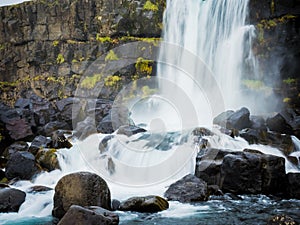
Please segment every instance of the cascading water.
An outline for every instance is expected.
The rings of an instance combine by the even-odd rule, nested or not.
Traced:
[[[97,134],[91,135],[85,141],[73,140],[73,148],[69,150],[60,150],[58,154],[61,170],[41,173],[35,180],[18,182],[13,186],[26,192],[32,185],[44,185],[54,188],[58,180],[63,176],[71,172],[82,171],[96,172],[108,181],[113,197],[120,200],[135,195],[157,194],[162,195],[167,185],[186,174],[194,172],[195,155],[198,150],[194,148],[193,141],[185,129],[202,125],[210,125],[213,116],[226,108],[235,108],[248,103],[241,92],[241,77],[244,72],[245,64],[255,69],[255,60],[251,51],[251,38],[254,33],[254,28],[250,25],[246,25],[247,8],[248,0],[167,0],[167,7],[164,18],[164,41],[170,44],[162,45],[159,62],[165,62],[158,65],[158,76],[161,90],[160,109],[153,115],[160,118],[159,125],[151,129],[151,124],[147,124],[150,132],[129,137],[115,134],[116,138],[111,139],[107,148],[101,152],[98,147],[105,135]],[[209,220],[213,224],[221,224],[216,213],[228,214],[229,219],[227,224],[239,224],[234,219],[242,204],[246,207],[252,206],[254,201],[257,205],[253,209],[255,219],[263,211],[255,212],[256,208],[265,210],[276,205],[273,201],[265,197],[248,200],[246,196],[244,202],[235,204],[210,201],[199,206],[171,202],[170,209],[147,219],[142,215],[141,224],[170,224],[179,221],[183,224],[193,224],[197,221]],[[47,193],[35,194],[27,193],[26,202],[22,205],[18,214],[0,214],[0,223],[11,224],[18,224],[14,221],[27,217],[50,217],[53,206],[52,201],[54,190]],[[211,147],[238,150],[246,148],[253,148],[269,154],[284,155],[274,148],[255,145],[249,146],[247,142],[239,138],[234,139],[217,131],[215,136],[208,138]],[[132,213],[120,213],[122,224],[131,224],[137,222],[140,215]],[[153,113],[140,111],[139,120],[143,123],[143,114],[149,115]],[[291,164],[287,163],[286,170],[291,171],[296,170]],[[298,151],[300,144],[298,139],[292,138]],[[165,130],[169,122],[172,126],[172,132]],[[230,214],[232,206],[239,208]],[[144,121],[154,122],[146,117]],[[162,118],[159,113],[166,113]],[[181,132],[174,132],[177,128]],[[247,213],[240,217],[247,217]],[[191,159],[183,162],[182,159]],[[297,207],[298,203],[292,203]],[[146,181],[147,186],[143,187]]]
[[[249,102],[242,92],[241,87],[241,78],[245,71],[245,66],[250,67],[254,71],[257,69],[255,65],[255,59],[251,51],[251,39],[254,35],[254,27],[246,24],[246,20],[248,9],[248,0],[229,0],[225,1],[201,0],[168,0],[164,18],[165,25],[163,35],[164,41],[173,45],[171,46],[163,46],[160,53],[159,61],[168,61],[168,64],[158,64],[158,76],[175,83],[178,85],[177,89],[171,90],[168,85],[161,84],[162,93],[176,93],[178,89],[184,90],[192,101],[198,112],[200,125],[206,124],[208,120],[212,122],[212,117],[222,109],[215,109],[216,105],[224,103],[226,109],[249,105]],[[208,75],[202,73],[205,66],[212,72]],[[177,46],[183,47],[174,54],[174,49],[172,49]],[[216,89],[220,89],[221,96],[216,95]],[[187,56],[187,52],[193,53],[195,57]],[[213,103],[216,100],[217,104]]]

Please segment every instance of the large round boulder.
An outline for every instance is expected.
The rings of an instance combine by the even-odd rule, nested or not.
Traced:
[[[206,201],[208,198],[208,192],[207,183],[201,179],[193,175],[188,175],[186,176],[180,180],[172,184],[165,193],[165,197],[169,200],[183,202],[191,202]]]
[[[167,201],[163,198],[158,196],[154,196],[150,195],[151,196],[139,197],[133,197],[128,199],[120,204],[119,210],[124,211],[147,212],[152,213],[153,213],[165,210],[169,208],[169,205]]]
[[[12,154],[11,154],[8,160],[6,167],[6,176],[8,179],[19,178],[24,180],[28,180],[32,178],[39,170],[36,164],[34,155],[28,152],[16,152]]]
[[[19,209],[21,205],[25,200],[26,195],[25,192],[21,191],[17,189],[9,188],[2,188],[4,189],[0,189],[0,213],[6,212],[4,213],[11,212],[18,212]]]
[[[83,225],[87,224],[92,225],[115,225],[119,224],[119,219],[118,215],[114,213],[100,207],[92,206],[87,207],[83,207],[76,205],[72,205],[64,216],[57,225],[68,225],[70,224]]]
[[[108,187],[106,182],[99,176],[95,174],[87,172],[80,172],[63,176],[58,182],[55,188],[54,203],[54,207],[52,212],[53,216],[61,219],[72,205],[87,206],[98,206],[110,210],[111,206],[111,200],[110,191]]]

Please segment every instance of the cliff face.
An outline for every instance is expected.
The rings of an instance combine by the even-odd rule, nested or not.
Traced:
[[[0,89],[1,99],[12,105],[16,99],[21,96],[25,97],[33,93],[49,99],[55,99],[73,95],[77,85],[82,75],[92,62],[115,47],[134,41],[139,41],[147,43],[147,49],[156,45],[157,38],[161,36],[163,11],[165,7],[165,0],[61,0],[39,0],[0,8]],[[257,37],[253,47],[254,51],[257,56],[263,75],[260,79],[267,84],[273,82],[282,100],[293,106],[300,106],[298,102],[299,87],[298,77],[300,70],[300,40],[299,36],[300,16],[300,0],[250,0],[250,6],[249,17],[250,23],[255,25]],[[118,76],[127,75],[127,80],[135,77],[153,75],[152,67],[154,62],[144,61],[142,65],[144,70],[140,75],[135,65],[122,71]],[[100,79],[98,76],[92,79]]]
[[[291,107],[299,109],[300,105],[300,79],[299,81],[300,70],[300,0],[250,0],[250,10],[249,15],[250,23],[255,25],[257,38],[254,44],[253,48],[258,60],[261,70],[262,75],[261,80],[266,84],[272,84],[275,91],[281,99],[283,103]]]
[[[0,7],[0,85],[1,99],[11,104],[20,96],[29,95],[33,92],[43,97],[52,98],[60,98],[73,95],[80,77],[89,64],[102,55],[118,45],[134,41],[154,42],[161,35],[163,10],[165,4],[163,0],[150,1],[142,0],[137,1],[131,0],[65,0],[61,1],[53,0],[40,0],[32,2],[27,2],[17,5]]]

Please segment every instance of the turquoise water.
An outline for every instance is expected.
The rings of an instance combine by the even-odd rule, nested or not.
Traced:
[[[226,199],[218,200],[212,200],[205,202],[194,204],[183,204],[176,202],[170,202],[170,207],[168,210],[158,213],[151,214],[145,213],[123,212],[117,212],[120,217],[120,225],[132,225],[136,224],[151,225],[175,225],[173,224],[194,225],[198,224],[205,225],[254,225],[265,225],[269,217],[278,214],[285,214],[291,217],[299,223],[300,223],[300,200],[282,200],[261,195],[254,195],[250,196],[239,196],[241,200],[230,200]],[[2,223],[0,221],[0,224],[9,225],[52,225],[52,216],[42,218],[25,218],[21,220]]]

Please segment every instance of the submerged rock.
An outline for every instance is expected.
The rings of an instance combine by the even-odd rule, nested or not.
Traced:
[[[37,186],[33,186],[31,187],[27,190],[29,193],[44,192],[50,191],[53,190],[52,188],[44,186],[38,185]]]
[[[172,201],[187,202],[195,202],[204,201],[208,200],[209,195],[207,185],[207,183],[201,179],[193,175],[188,175],[186,176],[180,180],[170,185],[170,186],[164,195],[167,199]]]
[[[55,188],[54,203],[54,207],[52,212],[53,216],[58,218],[62,218],[66,212],[67,212],[71,205],[90,206],[99,206],[109,210],[111,207],[111,202],[110,191],[108,187],[106,182],[99,176],[95,174],[87,172],[80,172],[71,174],[65,176],[59,180]]]
[[[142,128],[132,125],[126,125],[119,127],[119,128],[117,132],[117,134],[122,134],[127,136],[131,136],[138,133],[146,132],[146,130]]]
[[[147,212],[152,213],[153,213],[165,210],[169,208],[169,206],[168,201],[163,198],[158,196],[154,196],[150,195],[152,196],[138,197],[132,197],[125,201],[120,204],[119,210],[124,211]]]
[[[56,149],[40,149],[36,155],[36,161],[45,169],[49,171],[54,171],[52,170],[60,169],[60,168],[56,153]]]
[[[6,212],[4,213],[11,212],[18,212],[19,209],[21,205],[25,200],[26,195],[25,192],[21,191],[17,189],[9,188],[2,188],[4,189],[0,189],[0,212]]]
[[[16,152],[12,154],[11,154],[8,160],[6,167],[6,177],[9,179],[18,178],[26,180],[30,179],[39,171],[35,161],[35,156],[28,152]]]
[[[119,224],[119,216],[116,214],[100,207],[92,206],[87,207],[83,207],[76,205],[72,205],[67,212],[59,222],[58,225],[67,225],[71,224],[84,225],[115,225]]]

